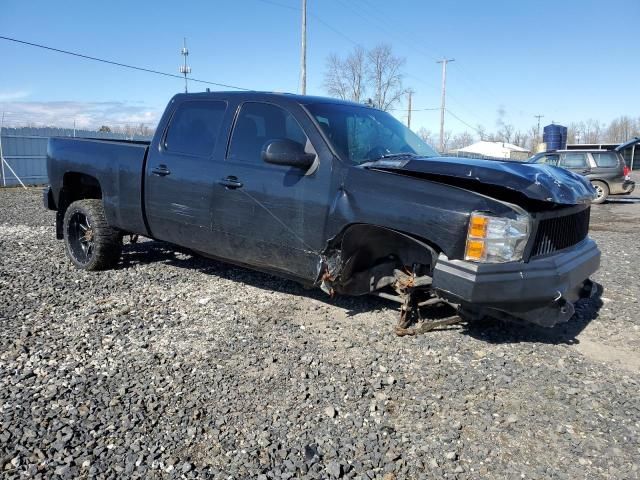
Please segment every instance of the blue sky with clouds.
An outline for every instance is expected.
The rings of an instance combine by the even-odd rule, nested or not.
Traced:
[[[565,123],[593,118],[606,122],[622,114],[640,116],[640,66],[636,58],[640,45],[640,0],[472,1],[308,0],[308,93],[322,95],[326,56],[333,52],[344,54],[357,44],[369,48],[383,42],[391,44],[397,54],[406,58],[405,85],[414,89],[414,109],[439,107],[440,67],[434,61],[443,56],[456,58],[448,70],[448,108],[463,122],[494,130],[499,119],[525,130],[535,123],[534,114],[544,114],[543,123]],[[255,89],[297,92],[299,72],[300,0],[231,0],[176,2],[136,2],[115,0],[110,2],[2,0],[0,22],[1,35],[177,74],[182,37],[187,36],[193,77]],[[11,112],[7,119],[71,123],[74,117],[79,124],[110,123],[155,123],[170,96],[183,89],[183,81],[101,64],[0,40],[0,55],[4,72],[0,79],[0,109]],[[415,112],[412,126],[437,130],[439,117],[436,111]],[[459,119],[447,116],[447,129],[457,132],[469,129]],[[204,85],[192,84],[192,90],[204,90]]]

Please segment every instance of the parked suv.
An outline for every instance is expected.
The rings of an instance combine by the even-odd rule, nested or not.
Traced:
[[[599,204],[604,202],[609,195],[631,194],[635,187],[635,183],[631,180],[629,175],[630,171],[619,151],[613,151],[593,149],[594,150],[560,150],[540,153],[530,158],[528,163],[549,164],[561,167],[588,178],[597,194],[592,203]]]

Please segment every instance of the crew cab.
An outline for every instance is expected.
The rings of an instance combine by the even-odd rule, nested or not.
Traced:
[[[280,275],[321,288],[330,294],[362,295],[375,294],[401,302],[404,313],[420,305],[447,301],[468,318],[491,315],[551,326],[571,318],[575,300],[594,291],[588,277],[598,269],[601,253],[588,234],[592,186],[580,176],[554,166],[441,156],[390,114],[370,107],[337,99],[258,92],[208,92],[173,96],[150,143],[53,137],[48,144],[47,164],[50,184],[44,191],[44,206],[56,211],[57,238],[64,239],[69,260],[79,269],[96,270],[112,267],[119,261],[124,235],[140,235],[185,247],[202,255]]]

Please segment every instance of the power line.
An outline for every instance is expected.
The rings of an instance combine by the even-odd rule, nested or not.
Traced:
[[[410,42],[405,40],[405,31],[402,32],[403,36],[399,35],[397,30],[392,30],[387,28],[388,24],[388,20],[382,19],[373,14],[369,9],[362,10],[350,3],[339,0],[335,0],[339,3],[353,12],[363,20],[367,24],[374,22],[378,25],[378,29],[385,31],[388,35],[393,36],[398,40],[422,55],[433,60],[437,60],[437,58],[416,47],[416,45]],[[364,17],[365,13],[370,18],[368,19]],[[371,8],[372,11],[375,8]]]
[[[360,43],[352,39],[317,15],[311,12],[308,12],[308,16],[315,19],[318,22],[342,37],[353,45],[358,46],[365,48]],[[270,0],[256,0],[263,3],[298,12],[300,12],[301,8],[290,5],[284,4]]]
[[[396,34],[398,30],[391,31],[386,28],[389,24],[387,19],[375,14],[377,7],[368,0],[357,0],[366,8],[362,11],[371,19],[377,22],[381,29],[384,30],[406,45],[425,57],[434,60],[439,60],[416,46],[424,41],[412,36],[406,30],[402,30],[402,37]],[[473,76],[468,70],[458,63],[456,66],[468,77],[462,76],[460,78],[477,91],[482,93],[486,97],[491,97],[498,107],[501,103],[496,95],[477,80]],[[347,5],[343,0],[336,0],[344,6],[349,8],[353,11],[365,21],[367,21],[351,4]],[[467,109],[464,109],[471,115],[479,120],[481,119]],[[461,107],[460,102],[456,101],[454,97],[449,96],[450,99]],[[421,82],[422,80],[407,74],[407,76],[415,79]],[[435,86],[426,82],[422,82],[426,85],[435,88]],[[410,40],[411,42],[405,41]]]
[[[473,126],[468,123],[455,114],[450,110],[446,108],[446,112],[450,114],[453,117],[466,126],[470,128],[477,133],[481,135],[482,133],[480,130]]]
[[[309,12],[308,15],[326,27],[342,37],[355,46],[365,48],[362,44],[354,40],[315,14]],[[385,27],[378,18],[374,17],[372,13],[368,11],[366,13],[380,25],[380,29],[385,31],[392,35],[423,56],[436,60],[436,58],[419,49],[413,44],[406,42]],[[271,0],[256,0],[263,3],[298,12],[300,12],[301,8],[294,6],[281,3]],[[354,12],[366,24],[372,23],[362,15],[358,10],[348,3],[344,3],[340,0],[337,0],[340,4]],[[435,89],[439,89],[439,87],[433,83],[426,81],[422,78],[407,74],[406,77],[410,78],[428,87]],[[457,105],[471,115],[481,121],[479,117],[470,112],[457,101],[455,97],[449,94],[448,100]],[[412,109],[412,112],[423,111],[429,111],[433,109]],[[400,111],[407,112],[409,109],[390,109],[390,111]]]
[[[90,60],[136,70],[184,80],[182,76],[142,67],[135,66],[114,61],[91,56],[75,52],[60,49],[48,46],[4,36],[0,36],[0,39],[26,45],[77,57]],[[201,83],[213,85],[221,87],[247,91],[252,90],[243,87],[198,79],[189,77],[191,81]]]

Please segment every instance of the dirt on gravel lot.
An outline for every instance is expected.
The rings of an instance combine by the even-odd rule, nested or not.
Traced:
[[[374,478],[395,479],[443,478],[640,479],[640,327],[638,309],[640,294],[640,195],[622,197],[592,209],[592,234],[603,252],[602,266],[594,279],[604,287],[601,297],[582,302],[570,323],[549,330],[493,321],[457,326],[415,337],[396,337],[392,332],[398,314],[394,305],[374,298],[330,298],[285,280],[201,258],[151,240],[125,246],[122,264],[113,271],[90,273],[75,270],[65,256],[62,242],[54,240],[54,214],[42,209],[40,190],[0,190],[0,478]]]

